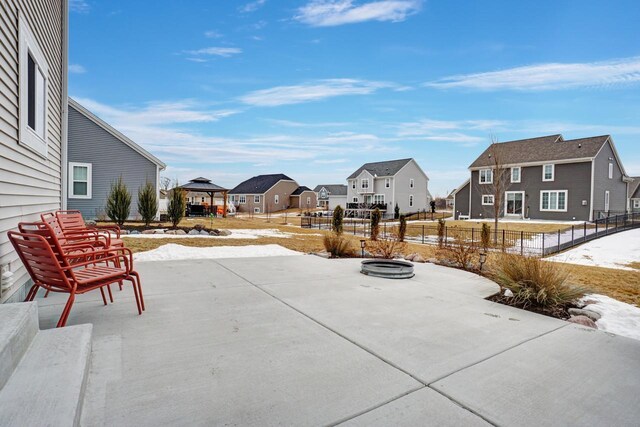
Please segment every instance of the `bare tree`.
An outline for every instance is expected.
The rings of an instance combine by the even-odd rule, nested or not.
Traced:
[[[163,176],[161,177],[160,178],[160,188],[166,192],[169,188],[171,185],[171,180],[169,177]]]

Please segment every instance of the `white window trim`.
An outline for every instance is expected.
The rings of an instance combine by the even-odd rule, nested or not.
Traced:
[[[493,182],[493,170],[491,169],[482,169],[480,170],[479,171],[479,184],[492,184]],[[485,172],[485,181],[483,181],[482,176],[483,176],[482,172]],[[486,179],[486,174],[487,170],[489,173],[489,179]]]
[[[555,177],[555,164],[544,164],[542,168],[542,181],[545,182],[550,182],[554,181]],[[551,177],[550,179],[546,179],[546,170],[547,166],[551,166]]]
[[[277,193],[274,197],[274,202],[275,204],[279,204],[279,196]]]
[[[609,179],[613,179],[613,164],[614,163],[610,162],[608,168],[608,177]]]
[[[92,163],[87,163],[69,162],[68,167],[68,198],[73,199],[92,199]],[[73,187],[74,182],[73,175],[74,167],[87,167],[87,195],[78,195],[74,194]]]
[[[511,170],[511,183],[521,183],[521,167],[512,167]],[[518,170],[518,178],[516,181],[514,178],[514,170]]]
[[[494,195],[487,194],[483,194],[485,195],[482,195],[482,205],[485,206],[493,206],[495,202],[495,200]],[[485,201],[485,198],[490,198],[491,202]]]
[[[412,177],[409,181],[409,188],[414,188],[415,183],[413,178]]]
[[[351,181],[352,185],[351,184],[352,188],[352,189],[356,189],[357,185],[357,180],[353,180]]]
[[[254,195],[254,203],[260,203],[260,196],[258,195]]]
[[[359,200],[357,196],[354,196],[352,200],[353,203],[359,203]]]
[[[239,195],[238,198],[238,203],[241,204],[246,204],[246,195]]]
[[[260,213],[260,208],[258,207],[254,207],[254,213]]]
[[[391,184],[391,179],[389,178],[385,178],[385,188],[390,188]]]
[[[373,199],[373,203],[376,204],[384,204],[385,202],[385,195],[383,194],[374,194]],[[377,200],[379,201],[376,201]]]
[[[633,208],[635,209],[640,208],[640,199],[634,199],[633,202]]]
[[[604,200],[604,208],[605,212],[611,211],[610,210],[610,191],[608,190],[605,191]]]
[[[364,178],[362,179],[361,180],[361,189],[368,189],[369,187],[369,180],[368,178]],[[366,186],[365,188],[365,184],[366,182]]]
[[[309,195],[307,198],[307,206],[311,205],[311,198]]]
[[[414,195],[410,194],[409,197],[409,207],[413,207],[414,203]]]
[[[540,193],[540,211],[543,212],[567,212],[568,210],[568,190],[541,190]],[[565,208],[563,209],[544,209],[543,206],[543,194],[545,193],[564,193],[565,195]],[[550,199],[550,194],[549,196],[549,201]]]
[[[19,22],[19,97],[20,101],[19,108],[19,119],[20,131],[19,138],[20,144],[44,158],[47,158],[48,152],[48,123],[47,116],[48,94],[48,82],[49,78],[48,67],[45,57],[38,45],[34,36],[24,18],[20,17]],[[32,130],[28,125],[28,98],[27,94],[28,86],[28,57],[30,52],[37,66],[41,70],[44,80],[43,120],[44,126],[42,137]],[[36,117],[36,123],[38,123],[38,117]]]

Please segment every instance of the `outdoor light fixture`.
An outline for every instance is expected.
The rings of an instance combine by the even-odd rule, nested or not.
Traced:
[[[365,248],[366,240],[360,240],[361,250],[361,257],[364,258],[364,252]]]
[[[481,252],[479,255],[480,271],[482,271],[483,265],[486,261],[487,255],[485,252]]]

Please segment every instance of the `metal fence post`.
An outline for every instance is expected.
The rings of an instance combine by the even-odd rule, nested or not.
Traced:
[[[558,239],[557,252],[561,251],[560,250],[561,233],[560,229],[558,229],[557,236],[558,234]]]
[[[504,253],[505,250],[505,231],[503,228],[502,235],[502,249]]]
[[[470,229],[472,230],[472,237],[471,242],[473,246],[474,243],[474,233],[475,229],[474,228]]]
[[[605,219],[605,234],[608,235],[609,218],[608,215]]]
[[[587,224],[586,220],[584,223],[583,240],[585,243],[586,241],[587,225]]]
[[[425,240],[425,227],[423,223],[422,228],[422,244],[424,244]]]
[[[546,255],[545,254],[545,233],[542,233],[542,256]]]
[[[523,255],[524,241],[524,231],[521,231],[521,235],[520,239],[521,243],[521,255]]]
[[[575,226],[573,225],[572,224],[571,235],[571,245],[574,246],[574,230]]]
[[[445,236],[444,240],[445,244],[447,243],[448,239],[448,227],[445,226]]]

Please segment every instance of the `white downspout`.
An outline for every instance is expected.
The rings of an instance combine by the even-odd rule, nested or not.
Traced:
[[[63,26],[62,31],[63,42],[62,67],[62,101],[61,146],[61,209],[65,211],[67,207],[68,187],[68,57],[69,21],[68,0],[63,0],[62,5]]]

